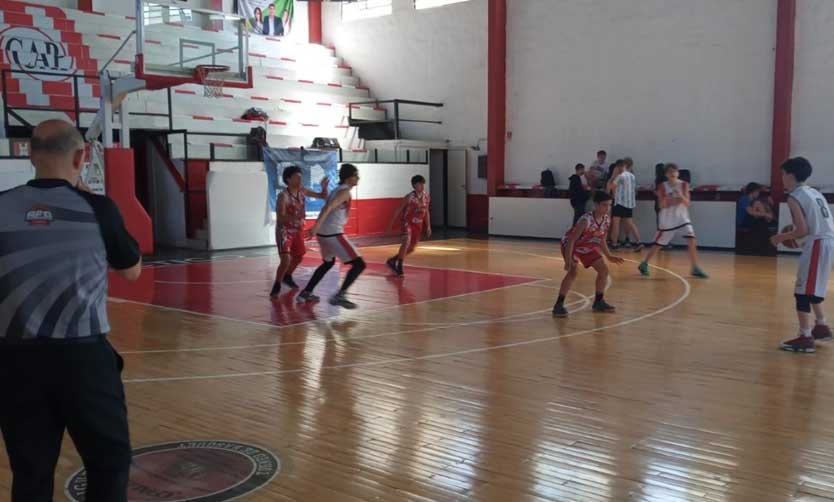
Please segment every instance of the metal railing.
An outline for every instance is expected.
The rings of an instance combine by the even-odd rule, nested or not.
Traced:
[[[443,123],[442,121],[431,120],[411,119],[402,118],[400,109],[402,105],[411,106],[437,108],[441,108],[445,105],[441,103],[399,99],[391,100],[373,100],[358,102],[353,102],[348,104],[349,114],[348,118],[351,125],[356,125],[380,123],[393,123],[395,140],[401,138],[400,123],[417,123],[439,125]],[[388,119],[388,110],[386,109],[386,119],[381,121],[377,120],[363,119],[355,119],[353,116],[354,107],[362,106],[375,105],[375,108],[379,108],[383,105],[393,105],[393,120]]]

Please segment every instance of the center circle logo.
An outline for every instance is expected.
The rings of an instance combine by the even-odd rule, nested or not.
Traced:
[[[280,461],[274,454],[258,446],[228,441],[201,441],[197,440],[154,445],[134,450],[128,490],[128,500],[138,502],[220,502],[232,500],[257,490],[271,482],[280,471]],[[84,502],[87,482],[86,472],[82,469],[71,476],[66,484],[66,494],[72,502]]]

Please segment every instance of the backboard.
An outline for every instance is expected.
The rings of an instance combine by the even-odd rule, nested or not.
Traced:
[[[136,0],[136,54],[135,69],[136,77],[147,82],[147,89],[158,89],[186,83],[199,83],[194,73],[198,65],[226,65],[230,70],[223,75],[226,88],[252,88],[252,70],[248,62],[248,43],[247,20],[241,16],[203,9],[189,8],[187,3],[172,3],[154,0]]]

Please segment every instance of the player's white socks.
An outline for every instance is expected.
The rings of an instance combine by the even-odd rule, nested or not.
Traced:
[[[806,337],[812,337],[812,333],[810,329],[800,329],[800,332],[801,336]]]
[[[815,324],[818,325],[827,325],[827,321],[826,318],[822,318],[820,319],[816,319]]]

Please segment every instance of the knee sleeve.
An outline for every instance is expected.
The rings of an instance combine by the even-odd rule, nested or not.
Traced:
[[[796,301],[796,309],[798,312],[811,313],[811,298],[807,295],[803,295],[797,294],[795,295]]]

